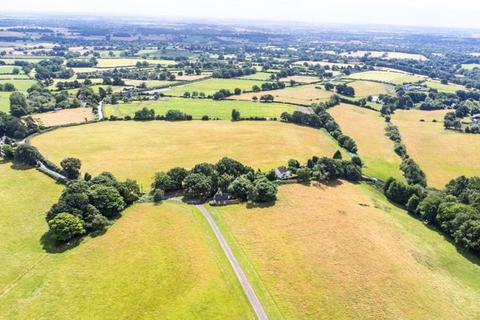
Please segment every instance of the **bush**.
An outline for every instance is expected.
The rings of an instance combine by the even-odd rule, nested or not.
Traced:
[[[245,177],[237,177],[228,187],[228,192],[233,196],[238,199],[243,201],[247,200],[248,197],[253,187],[253,185],[251,181]]]
[[[63,160],[62,160],[60,164],[62,168],[63,171],[68,179],[76,179],[78,178],[80,174],[81,162],[79,159],[75,158],[67,158]]]
[[[75,237],[84,234],[85,232],[83,221],[79,218],[69,213],[62,212],[64,213],[60,213],[54,218],[48,222],[50,230],[53,236],[57,240],[62,241],[66,241],[70,240]]]
[[[42,157],[37,148],[31,145],[27,144],[21,144],[15,149],[14,158],[15,161],[26,164],[26,165],[35,166],[37,163],[37,161],[42,159]]]
[[[212,194],[212,189],[213,185],[211,177],[209,177],[202,173],[191,173],[184,179],[183,184],[185,188],[185,196],[192,198],[202,199],[206,198]]]
[[[94,185],[90,188],[89,193],[89,197],[90,203],[96,207],[100,212],[103,215],[107,217],[112,217],[117,216],[119,212],[125,208],[126,204],[123,198],[115,187],[104,185],[98,184],[100,185]]]
[[[311,174],[311,170],[309,168],[305,168],[299,168],[296,173],[297,175],[297,180],[300,182],[306,182],[310,181]]]
[[[276,200],[277,188],[275,184],[274,184],[265,177],[262,177],[255,180],[253,186],[252,190],[249,196],[252,201],[258,203],[271,202]]]

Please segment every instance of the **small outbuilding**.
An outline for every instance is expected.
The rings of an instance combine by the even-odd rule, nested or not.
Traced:
[[[275,170],[275,174],[277,178],[281,180],[290,178],[292,175],[291,171],[286,168],[287,167],[281,166],[283,167],[277,167]]]

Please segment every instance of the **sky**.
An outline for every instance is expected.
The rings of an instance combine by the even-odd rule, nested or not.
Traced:
[[[264,21],[282,21],[316,23],[369,24],[415,26],[427,26],[453,28],[471,28],[480,29],[480,1],[476,0],[344,0],[242,0],[238,1],[226,0],[87,0],[26,0],[6,1],[2,0],[1,8],[2,12],[43,13],[98,14],[129,15],[139,16],[205,19],[220,19],[225,20],[234,19]]]

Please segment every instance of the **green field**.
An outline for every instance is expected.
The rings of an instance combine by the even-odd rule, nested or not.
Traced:
[[[261,301],[272,319],[469,319],[476,319],[480,312],[480,267],[478,259],[472,256],[464,257],[440,234],[424,226],[422,222],[410,217],[405,211],[393,206],[376,190],[365,184],[357,185],[343,182],[337,186],[318,185],[308,186],[296,184],[280,186],[276,205],[267,207],[253,207],[243,204],[224,207],[210,207],[214,218],[225,236]]]
[[[467,90],[464,86],[452,83],[444,84],[441,83],[437,81],[426,81],[425,84],[430,88],[437,89],[439,92],[454,93],[459,90]]]
[[[175,60],[157,60],[149,59],[147,60],[139,58],[101,58],[97,60],[97,68],[109,68],[122,67],[135,66],[137,62],[143,62],[145,61],[150,64],[160,64],[166,66],[176,64]]]
[[[259,80],[264,81],[271,80],[271,78],[270,78],[272,74],[271,73],[263,72],[259,72],[250,75],[242,76],[241,79],[254,80]]]
[[[163,98],[166,100],[139,102],[134,102],[126,104],[108,105],[104,105],[105,116],[115,115],[119,117],[134,116],[135,111],[142,109],[144,107],[155,110],[156,114],[164,114],[171,109],[176,109],[193,116],[194,119],[201,119],[202,115],[207,115],[211,118],[218,118],[223,120],[227,120],[231,119],[231,113],[232,109],[236,109],[240,111],[242,117],[249,117],[256,116],[272,118],[275,117],[279,118],[282,112],[292,112],[296,110],[296,107],[287,104],[265,103],[246,101],[236,101],[228,100],[218,101],[205,99]]]
[[[0,319],[108,319],[131,318],[156,319],[160,318],[183,319],[213,318],[254,319],[251,310],[227,261],[206,221],[194,207],[179,204],[167,203],[157,206],[150,204],[135,205],[124,212],[122,217],[102,236],[95,238],[86,238],[79,246],[61,253],[50,253],[43,248],[42,236],[48,228],[43,215],[59,196],[61,187],[35,170],[12,170],[9,164],[1,164],[0,220],[0,255],[9,259],[0,259]],[[45,241],[46,248],[51,248],[51,241]]]
[[[17,57],[13,58],[13,57],[11,58],[1,58],[0,61],[2,61],[6,63],[4,64],[10,65],[14,65],[15,61],[26,61],[30,63],[37,63],[41,61],[42,60],[48,59],[50,57],[38,58],[30,58],[21,57],[23,58]]]
[[[15,68],[19,69],[21,72],[22,74],[21,67],[19,67],[8,65],[9,66],[5,65],[7,66],[0,66],[0,74],[11,74]]]
[[[462,68],[468,70],[473,70],[475,68],[480,68],[480,64],[472,63],[470,64],[462,64]]]
[[[226,89],[232,91],[236,88],[240,88],[242,90],[246,90],[251,91],[254,84],[260,86],[264,81],[252,80],[230,79],[208,79],[206,80],[179,86],[173,87],[172,90],[166,91],[165,90],[165,94],[175,96],[182,96],[186,91],[191,93],[195,91],[199,93],[202,92],[206,94],[206,95],[210,95],[221,89]]]
[[[394,89],[388,89],[389,86],[382,83],[375,82],[369,81],[354,81],[347,84],[355,89],[355,98],[365,98],[369,96],[378,96],[382,94],[389,94]]]
[[[9,83],[13,84],[18,91],[26,92],[32,85],[36,83],[36,80],[20,80],[14,79],[16,80],[4,80],[0,79],[0,84]]]
[[[347,78],[354,79],[363,80],[378,81],[387,83],[398,84],[408,83],[413,82],[417,82],[425,79],[422,77],[405,73],[389,71],[367,71],[363,72],[350,74]]]
[[[0,92],[0,111],[5,112],[9,112],[10,108],[10,105],[9,98],[11,94],[11,92]]]
[[[345,134],[350,136],[356,141],[361,159],[364,161],[365,165],[363,172],[368,175],[384,180],[393,177],[400,180],[404,180],[400,168],[401,159],[398,155],[394,153],[394,143],[386,137],[384,129],[386,124],[380,113],[355,106],[342,104],[329,109],[329,113],[333,116]]]
[[[338,147],[335,141],[327,134],[321,130],[273,121],[241,121],[237,122],[223,121],[190,121],[178,122],[156,121],[146,122],[128,121],[98,123],[58,129],[34,137],[31,141],[48,159],[56,163],[67,157],[78,157],[82,162],[82,171],[96,174],[108,170],[123,179],[130,178],[138,180],[145,188],[150,185],[155,172],[179,166],[189,168],[200,162],[216,162],[221,158],[227,156],[238,160],[253,167],[268,170],[284,164],[293,157],[303,162],[314,155],[321,156],[332,156]]]

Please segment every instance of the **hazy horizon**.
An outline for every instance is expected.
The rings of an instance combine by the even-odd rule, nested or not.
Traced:
[[[233,20],[276,22],[309,23],[320,24],[325,23],[402,26],[480,29],[480,5],[470,3],[466,0],[459,0],[455,2],[427,0],[405,3],[370,0],[361,1],[345,0],[341,3],[327,3],[323,1],[299,0],[271,0],[261,1],[245,0],[241,2],[208,0],[197,1],[191,0],[164,1],[144,0],[105,0],[101,1],[89,0],[76,1],[46,0],[39,1],[31,0],[20,0],[15,2],[2,4],[3,13],[22,14],[57,14],[102,15],[106,14],[154,18],[168,17],[204,20],[219,19],[224,21]]]

